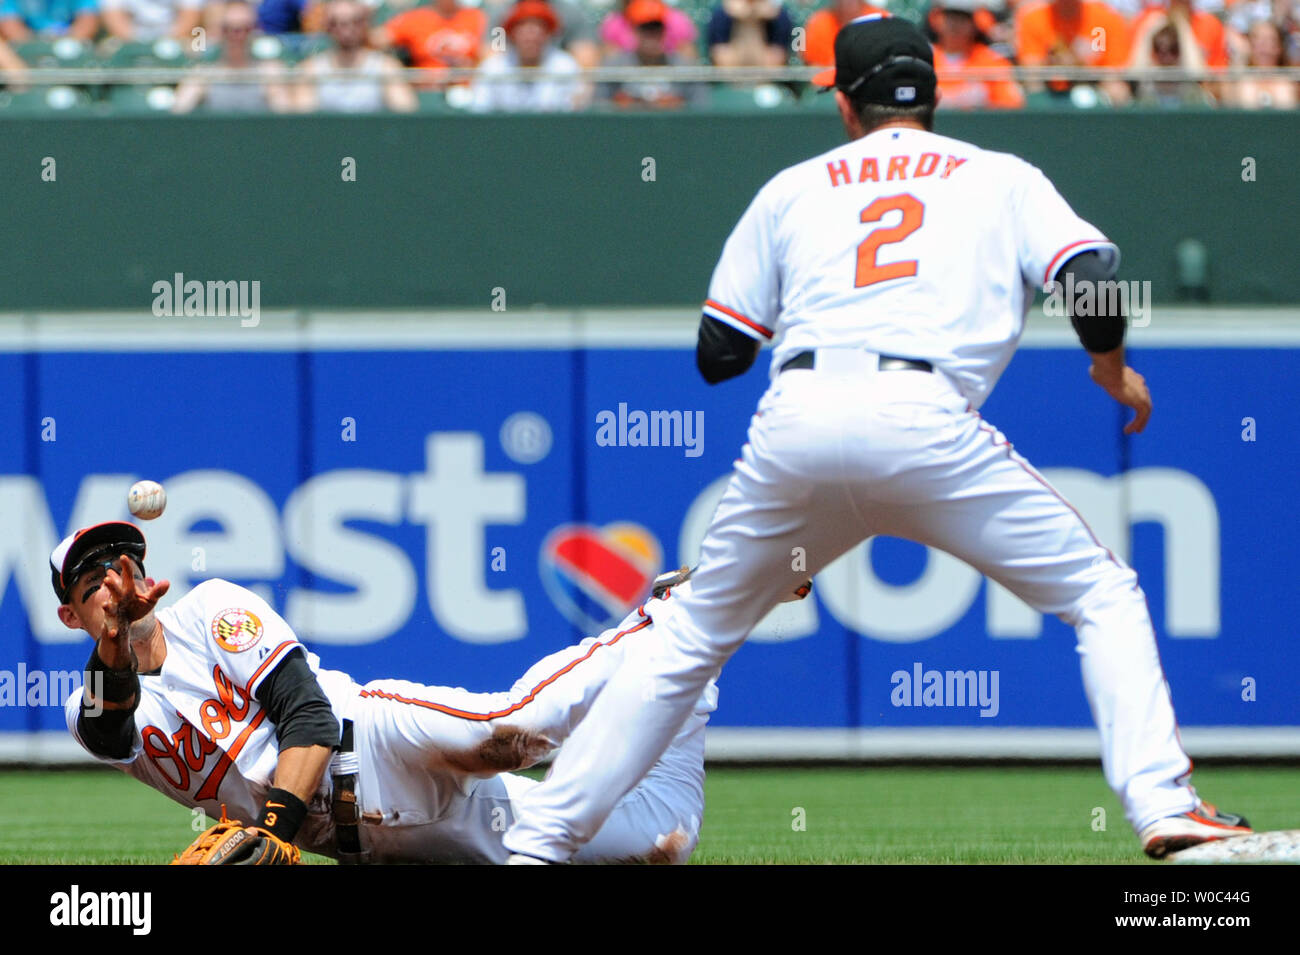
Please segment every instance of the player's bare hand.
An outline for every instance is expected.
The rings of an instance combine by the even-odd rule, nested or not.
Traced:
[[[105,606],[105,612],[109,622],[109,637],[114,638],[119,636],[118,630],[126,631],[130,624],[142,619],[152,612],[157,602],[168,592],[170,585],[168,581],[155,582],[150,578],[140,581],[136,580],[133,566],[129,557],[121,556],[117,567],[107,570],[102,584],[109,593],[109,599]]]
[[[1123,429],[1125,434],[1140,433],[1145,427],[1150,416],[1152,408],[1152,400],[1143,376],[1127,365],[1123,366],[1117,373],[1113,373],[1094,364],[1090,369],[1090,377],[1115,400],[1121,404],[1134,410],[1136,415]]]

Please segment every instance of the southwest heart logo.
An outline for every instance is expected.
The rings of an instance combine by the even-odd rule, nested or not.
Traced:
[[[620,620],[647,594],[661,566],[662,552],[656,537],[644,527],[628,521],[598,527],[582,524],[564,524],[549,533],[541,546],[540,570],[543,583],[559,611],[587,636],[594,636]]]

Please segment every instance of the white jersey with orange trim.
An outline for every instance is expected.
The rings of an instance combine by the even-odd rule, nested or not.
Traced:
[[[729,237],[712,278],[703,312],[759,340],[775,340],[772,375],[793,355],[820,347],[860,348],[883,354],[929,361],[953,379],[965,397],[979,408],[1014,354],[1035,287],[1049,283],[1069,256],[1098,249],[1115,269],[1119,250],[1096,228],[1076,215],[1043,173],[1023,159],[918,129],[887,127],[781,171],[760,190]]]
[[[319,658],[300,643],[287,623],[255,593],[222,579],[203,582],[171,607],[157,612],[168,650],[160,670],[140,676],[140,702],[134,714],[136,733],[131,754],[121,761],[97,756],[184,805],[246,821],[256,819],[270,789],[279,755],[276,734],[255,694],[262,681],[291,651],[301,650],[339,720],[353,719],[362,846],[374,862],[500,862],[506,857],[500,838],[513,819],[512,801],[537,783],[504,770],[530,767],[566,741],[609,677],[629,653],[647,653],[654,638],[652,616],[666,613],[664,600],[649,600],[614,629],[543,658],[505,693],[483,693],[398,680],[378,680],[361,686],[345,673],[321,668]],[[703,729],[718,693],[710,684],[674,746],[628,798],[581,861],[685,861],[698,840],[703,810]],[[331,776],[326,772],[296,843],[307,851],[336,856],[330,806]],[[66,702],[65,715],[70,733],[86,748],[76,729],[82,694],[76,693]]]
[[[353,693],[354,682],[345,674],[320,668],[318,656],[307,651],[284,619],[252,591],[218,578],[200,583],[174,605],[156,612],[168,651],[157,673],[140,675],[140,701],[134,715],[136,733],[132,752],[124,761],[99,757],[179,802],[219,818],[223,804],[231,818],[256,820],[271,784],[278,757],[276,734],[255,694],[266,676],[294,649],[302,651],[338,717]],[[305,833],[317,833],[328,825],[328,780],[322,781]],[[66,701],[65,716],[70,733],[85,747],[76,730],[82,695],[76,692]]]

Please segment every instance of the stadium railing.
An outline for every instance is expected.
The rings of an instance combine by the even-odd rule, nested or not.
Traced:
[[[79,61],[75,66],[40,65],[23,71],[0,71],[0,112],[113,112],[119,108],[165,112],[169,107],[168,89],[197,76],[194,65],[156,61],[147,65],[120,66],[110,62]],[[942,73],[940,79],[973,83],[1014,80],[1029,91],[1025,105],[1030,108],[1127,108],[1112,104],[1093,84],[1116,80],[1168,90],[1202,88],[1227,88],[1236,83],[1280,80],[1300,84],[1300,67],[1196,69],[1169,67],[1108,69],[1054,66],[1020,67],[974,68]],[[601,83],[649,83],[706,84],[714,94],[706,100],[709,108],[833,108],[831,97],[817,97],[809,81],[819,70],[807,67],[757,68],[723,68],[704,65],[663,67],[600,67],[581,71],[576,80],[592,88]],[[453,111],[470,107],[469,87],[482,83],[550,82],[567,78],[525,69],[484,76],[474,69],[407,69],[401,75],[420,92],[421,110]],[[374,81],[373,75],[351,70],[321,71],[309,77],[292,68],[299,56],[282,50],[272,57],[290,67],[278,82]],[[229,69],[207,57],[201,64],[204,81],[225,84],[263,84],[267,78],[250,69]],[[1088,91],[1087,95],[1039,90],[1054,83]],[[1209,98],[1189,105],[1232,107]]]

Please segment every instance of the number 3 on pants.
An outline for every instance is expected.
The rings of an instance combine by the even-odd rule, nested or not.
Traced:
[[[918,262],[913,260],[877,265],[876,258],[880,246],[901,241],[922,226],[924,217],[924,204],[909,193],[875,199],[860,213],[860,221],[864,223],[878,222],[889,212],[896,210],[902,211],[902,218],[898,225],[874,229],[858,247],[855,286],[859,288],[887,280],[916,275]]]

